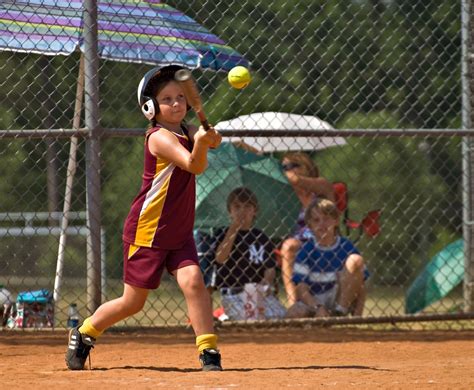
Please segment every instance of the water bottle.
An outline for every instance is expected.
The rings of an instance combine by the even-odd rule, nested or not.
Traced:
[[[15,321],[13,327],[19,328],[23,328],[26,324],[25,317],[25,304],[22,302],[16,302],[16,314]]]
[[[79,324],[79,314],[77,309],[77,305],[74,303],[69,304],[68,313],[67,327],[70,328],[74,328],[78,326]]]

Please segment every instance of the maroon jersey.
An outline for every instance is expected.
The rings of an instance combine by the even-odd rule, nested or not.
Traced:
[[[181,247],[192,237],[195,209],[195,176],[191,173],[180,168],[167,160],[153,156],[150,152],[148,146],[149,135],[161,129],[157,126],[147,133],[144,151],[144,171],[141,189],[132,204],[124,225],[123,240],[127,243],[138,246],[168,249],[177,249]],[[182,146],[191,151],[192,145],[188,135],[183,136],[175,134]],[[184,134],[188,134],[185,128]]]

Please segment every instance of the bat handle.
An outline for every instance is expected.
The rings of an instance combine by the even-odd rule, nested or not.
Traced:
[[[202,111],[198,111],[197,114],[201,124],[202,124],[203,128],[207,131],[210,129],[210,125],[205,115]]]

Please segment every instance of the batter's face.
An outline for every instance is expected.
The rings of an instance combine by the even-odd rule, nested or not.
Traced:
[[[186,116],[187,110],[187,104],[183,89],[178,82],[171,81],[157,94],[156,99],[158,103],[160,112],[157,116],[158,121],[173,124],[180,124]]]

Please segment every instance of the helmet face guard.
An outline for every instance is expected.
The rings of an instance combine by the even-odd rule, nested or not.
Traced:
[[[159,112],[159,106],[155,98],[153,89],[155,84],[156,83],[162,80],[173,80],[176,71],[184,68],[178,65],[168,65],[163,67],[156,67],[147,72],[141,80],[137,90],[137,96],[139,105],[143,114],[148,120],[152,120]]]

